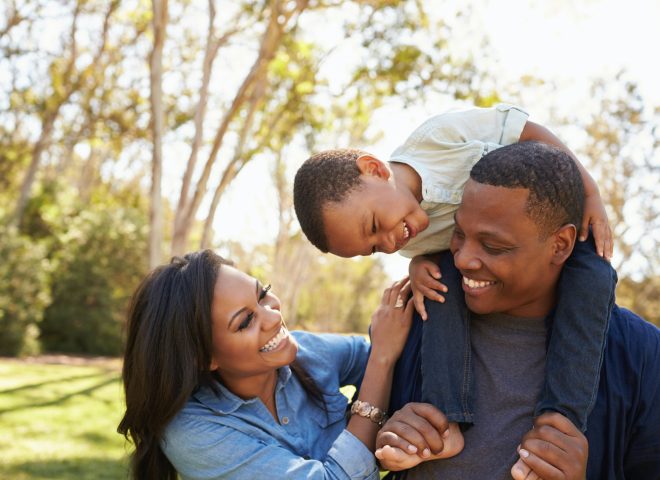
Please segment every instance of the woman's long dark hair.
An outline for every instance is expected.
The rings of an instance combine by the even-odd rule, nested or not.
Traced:
[[[216,377],[209,369],[212,358],[212,322],[211,309],[216,281],[221,266],[229,263],[209,249],[172,259],[171,263],[157,268],[144,279],[133,295],[128,316],[127,337],[122,374],[126,401],[126,411],[117,431],[135,444],[135,450],[131,462],[132,476],[136,479],[176,480],[177,473],[160,448],[160,441],[167,425],[183,407],[196,389],[205,386],[213,387]],[[290,366],[311,397],[325,406],[321,392],[301,366],[295,362]]]

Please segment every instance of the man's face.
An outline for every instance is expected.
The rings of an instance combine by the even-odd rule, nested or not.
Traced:
[[[481,184],[470,179],[466,185],[462,202],[455,216],[456,225],[450,246],[456,265],[463,277],[463,288],[468,309],[478,314],[499,313],[525,317],[539,317],[548,314],[555,301],[554,290],[562,265],[556,261],[554,234],[540,241],[538,227],[524,212],[529,190],[521,188],[512,189]]]
[[[409,240],[428,227],[428,217],[410,191],[405,189],[397,188],[393,181],[375,176],[362,175],[362,185],[353,191],[340,203],[327,205],[322,212],[325,231],[328,241],[329,252],[342,257],[352,257],[360,255],[370,255],[376,252],[393,253],[404,247]]]

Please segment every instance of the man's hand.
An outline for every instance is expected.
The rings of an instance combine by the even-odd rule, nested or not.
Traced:
[[[585,196],[584,211],[582,222],[579,231],[578,239],[583,242],[587,239],[590,225],[594,236],[597,254],[610,262],[613,254],[613,244],[612,233],[603,202],[598,192]]]
[[[445,298],[438,291],[447,292],[447,287],[439,281],[441,273],[436,261],[431,260],[428,256],[418,255],[413,258],[409,265],[409,274],[413,295],[413,301],[415,308],[423,320],[427,320],[427,314],[424,305],[424,297],[440,302],[444,302]]]
[[[423,461],[450,457],[455,455],[463,449],[463,438],[457,424],[448,422],[446,416],[433,405],[424,403],[408,403],[388,420],[377,435],[376,442],[376,455],[383,467],[392,471],[396,471],[412,467]]]
[[[534,420],[534,428],[524,436],[519,449],[520,460],[512,467],[511,474],[514,480],[584,480],[586,473],[586,469],[588,454],[588,443],[585,436],[565,417],[558,413],[552,412],[543,414]]]

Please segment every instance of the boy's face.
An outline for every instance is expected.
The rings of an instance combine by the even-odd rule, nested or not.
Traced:
[[[326,205],[322,212],[325,231],[328,241],[329,252],[342,257],[366,256],[376,252],[393,253],[404,247],[409,240],[428,227],[428,217],[410,190],[397,187],[391,176],[385,178],[381,175],[363,174],[360,187],[352,191],[342,202]]]
[[[521,188],[512,189],[481,184],[470,179],[466,185],[462,202],[455,216],[456,224],[450,247],[457,267],[463,276],[463,288],[467,305],[475,314],[504,313],[515,316],[538,317],[546,315],[554,305],[555,300],[554,291],[564,258],[559,254],[567,249],[569,254],[572,247],[570,229],[561,229],[542,241],[539,237],[538,227],[525,211],[529,190]]]

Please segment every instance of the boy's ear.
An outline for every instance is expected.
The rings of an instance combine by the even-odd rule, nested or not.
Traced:
[[[389,179],[391,172],[387,164],[370,154],[363,154],[356,159],[356,163],[359,170],[362,175],[375,176],[385,180]]]
[[[568,258],[571,254],[577,237],[577,230],[574,224],[566,224],[558,229],[553,235],[554,236],[553,243],[553,258],[552,260],[555,265],[562,265]]]

